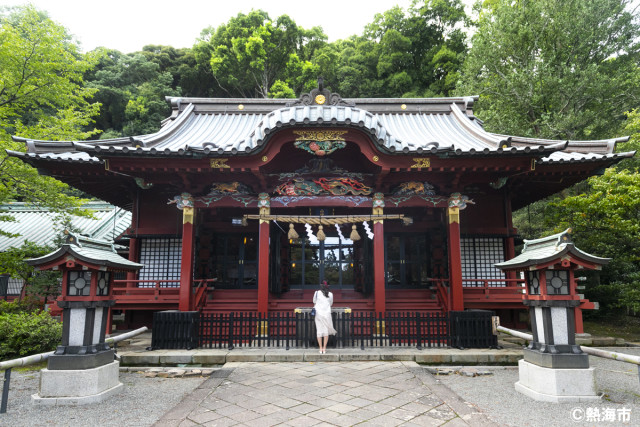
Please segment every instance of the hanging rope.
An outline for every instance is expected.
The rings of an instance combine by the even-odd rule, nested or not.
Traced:
[[[326,238],[326,236],[323,230],[323,226],[321,225],[319,225],[318,230],[316,237],[317,237],[318,241],[324,241]]]
[[[293,223],[290,223],[289,225],[288,238],[290,240],[298,239],[299,237],[299,236],[294,227]]]
[[[328,225],[358,223],[367,221],[386,220],[393,220],[397,219],[402,220],[405,224],[410,223],[411,219],[401,214],[392,214],[388,215],[359,215],[337,216],[300,216],[278,215],[244,215],[244,219],[257,220],[278,221],[287,222],[291,224],[295,224],[299,223],[303,224],[320,225]]]
[[[357,230],[357,226],[355,225],[356,224],[352,225],[352,230],[350,235],[350,239],[353,241],[357,241],[361,239],[361,237],[358,232]]]

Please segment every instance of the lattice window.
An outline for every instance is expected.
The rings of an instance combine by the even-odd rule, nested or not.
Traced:
[[[547,270],[545,274],[547,287],[547,295],[569,295],[569,278],[568,271],[564,270]]]
[[[110,273],[108,272],[99,272],[98,274],[96,294],[99,296],[107,296],[109,293],[109,285]]]
[[[90,294],[91,272],[87,271],[68,271],[68,296],[89,296]]]
[[[24,281],[22,279],[10,277],[8,284],[8,295],[20,295],[22,291],[24,285]]]
[[[463,279],[505,279],[505,274],[493,265],[496,263],[505,261],[504,244],[504,240],[500,237],[465,237],[461,239],[461,255],[463,286],[482,286],[482,283]],[[491,281],[488,286],[505,286],[505,283]]]
[[[140,262],[145,266],[140,270],[139,277],[140,280],[180,280],[181,250],[181,238],[146,238],[141,240],[140,257]],[[179,283],[163,283],[162,286],[171,287],[179,287]],[[141,283],[139,287],[151,287],[156,286],[152,283]]]

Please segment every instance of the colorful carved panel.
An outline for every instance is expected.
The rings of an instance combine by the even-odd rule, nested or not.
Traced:
[[[189,193],[184,192],[179,195],[174,196],[173,198],[169,200],[167,204],[176,204],[178,209],[182,210],[186,207],[194,207],[194,200],[193,196]]]
[[[339,149],[346,147],[346,142],[342,136],[348,131],[325,130],[321,131],[309,130],[293,131],[299,136],[294,144],[296,148],[302,149],[314,155],[321,157],[330,154]]]
[[[252,189],[246,185],[242,183],[235,181],[236,182],[220,183],[214,183],[209,191],[208,195],[218,195],[223,194],[227,195],[234,194],[252,194]]]
[[[385,206],[384,194],[382,193],[375,193],[373,196],[373,208],[384,208]]]
[[[460,193],[452,193],[448,199],[448,203],[449,207],[457,207],[461,210],[466,208],[468,204],[476,204],[467,196],[463,195]]]
[[[406,182],[401,184],[392,191],[392,195],[423,195],[432,196],[436,194],[433,186],[427,182],[418,182],[412,181],[410,182]]]
[[[297,179],[287,182],[279,186],[274,190],[276,194],[289,196],[312,195],[320,195],[324,194],[335,195],[343,195],[347,194],[358,195],[368,195],[372,192],[371,188],[366,186],[360,182],[350,178],[320,178],[311,180]]]

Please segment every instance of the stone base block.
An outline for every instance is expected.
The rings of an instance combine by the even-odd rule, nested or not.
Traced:
[[[542,367],[523,360],[519,360],[519,380],[515,385],[515,389],[535,400],[558,403],[573,402],[587,402],[600,400],[602,396],[597,394],[594,368],[578,369],[557,369]]]
[[[548,368],[559,369],[585,369],[589,368],[589,362],[588,355],[584,353],[577,354],[569,353],[543,353],[537,350],[524,349],[523,354],[524,360],[534,365]]]
[[[115,362],[92,369],[78,370],[53,370],[45,369],[41,370],[40,392],[32,396],[32,403],[40,405],[80,405],[100,402],[121,391],[123,385],[119,381],[119,362]]]

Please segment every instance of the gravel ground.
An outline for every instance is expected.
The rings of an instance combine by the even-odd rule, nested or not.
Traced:
[[[600,402],[586,403],[569,403],[559,404],[534,401],[515,391],[514,385],[518,380],[518,367],[494,367],[482,368],[493,372],[490,376],[467,377],[459,375],[439,376],[437,378],[466,401],[473,403],[481,409],[492,419],[498,423],[509,426],[534,426],[547,427],[580,425],[599,426],[627,425],[640,426],[640,384],[637,365],[590,356],[590,365],[595,368],[598,391],[605,394]],[[584,419],[577,419],[596,409],[599,410],[603,418],[588,422]],[[640,355],[640,348],[618,348],[607,348],[607,350],[630,354]],[[630,423],[621,423],[617,418],[622,409],[630,411]],[[605,409],[615,410],[615,421],[610,421],[604,418]]]
[[[123,391],[99,404],[80,406],[34,406],[31,402],[31,395],[38,392],[39,380],[39,372],[35,371],[18,372],[14,369],[11,374],[10,388],[7,413],[0,415],[0,426],[10,426],[14,427],[25,426],[67,426],[71,425],[86,426],[150,426],[203,382],[205,377],[161,378],[148,378],[139,373],[131,372],[120,372],[120,380],[124,385]]]

